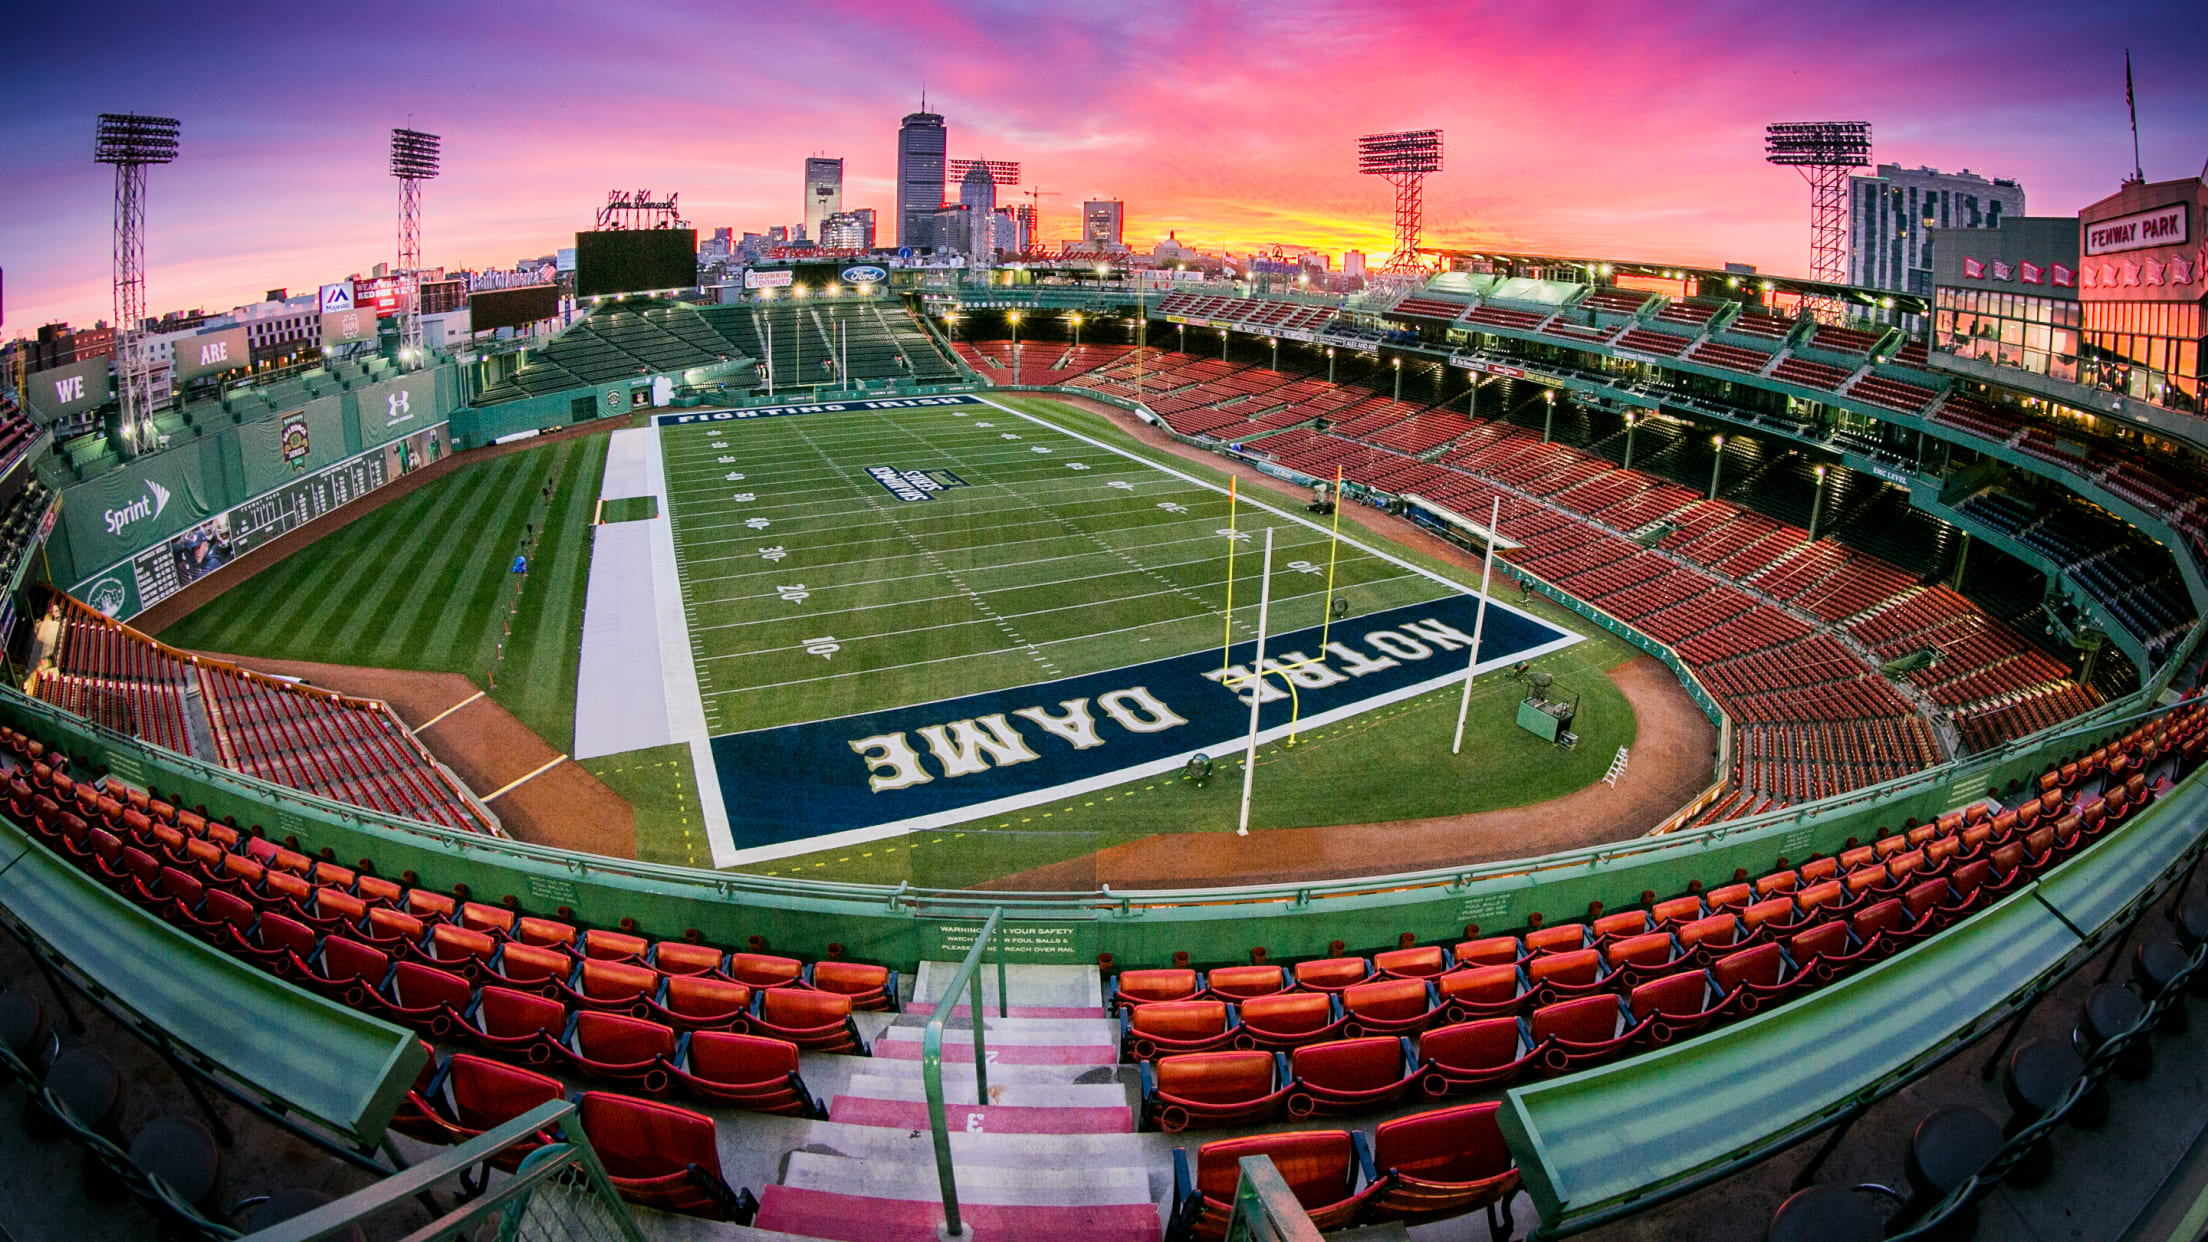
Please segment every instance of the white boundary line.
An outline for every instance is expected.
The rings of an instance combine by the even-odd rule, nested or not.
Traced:
[[[484,697],[487,692],[479,690],[473,694],[455,703],[410,732],[419,735],[462,708]]]
[[[701,801],[711,798],[707,819],[716,868],[767,861],[872,842],[920,831],[933,831],[1178,770],[1195,753],[1221,753],[1243,743],[1237,736],[1190,748],[1179,755],[1062,784],[954,809],[833,833],[742,849],[735,849],[708,749],[704,751],[699,776]],[[1299,732],[1355,716],[1458,682],[1465,674],[1455,670],[1402,689],[1368,698],[1295,722]],[[1227,490],[1166,465],[982,397],[986,405],[1211,492],[1225,496]],[[1565,628],[1556,640],[1480,663],[1475,673],[1485,673],[1517,661],[1538,658],[1583,642],[1582,636]],[[1340,542],[1441,584],[1457,595],[1477,594],[1460,582],[1344,536]],[[1259,509],[1326,535],[1327,527],[1254,498],[1248,502]],[[1562,629],[1491,596],[1488,604],[1547,628]],[[1287,735],[1290,724],[1260,731],[1260,745]],[[694,689],[691,698],[702,722],[703,702]],[[721,848],[725,841],[730,852],[724,861]],[[684,636],[685,668],[690,649]],[[966,697],[960,693],[934,702]]]
[[[654,419],[643,431],[651,437],[646,453],[647,486],[668,520],[650,523],[652,601],[659,629],[660,660],[670,737],[689,746],[710,856],[715,867],[728,867],[739,860],[727,818],[722,788],[711,753],[710,738],[687,624],[686,610],[673,537],[673,510],[667,491],[659,424]]]

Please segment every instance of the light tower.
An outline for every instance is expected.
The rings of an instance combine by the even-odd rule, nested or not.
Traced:
[[[1359,139],[1359,173],[1384,177],[1395,189],[1395,248],[1380,269],[1388,273],[1411,273],[1423,270],[1416,254],[1422,231],[1422,182],[1425,175],[1442,169],[1442,130],[1434,129],[1367,135]]]
[[[423,347],[423,333],[420,318],[419,293],[421,258],[420,182],[436,177],[440,170],[441,138],[436,135],[406,128],[392,129],[390,173],[400,181],[400,206],[397,269],[401,284],[401,304],[399,312],[399,341],[402,362],[420,358]]]
[[[121,425],[127,443],[132,443],[151,415],[149,365],[143,343],[145,311],[144,216],[147,166],[173,162],[178,153],[180,125],[177,119],[130,114],[101,114],[97,121],[95,161],[115,166],[113,268],[114,341],[121,400]]]
[[[1871,154],[1871,125],[1866,122],[1792,122],[1767,125],[1766,158],[1771,164],[1796,168],[1807,182],[1811,193],[1811,280],[1835,284],[1846,282],[1846,189],[1849,169],[1868,166]]]

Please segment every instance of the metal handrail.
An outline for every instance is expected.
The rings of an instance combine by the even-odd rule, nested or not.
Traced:
[[[969,1003],[976,1082],[976,1107],[984,1106],[988,1099],[987,1063],[983,990],[976,977],[982,954],[995,938],[998,985],[998,1017],[1007,1017],[1006,966],[1000,931],[1003,908],[993,909],[977,931],[975,941],[937,999],[923,1033],[922,1070],[936,1165],[945,1216],[946,1237],[964,1237],[955,1180],[942,1075],[943,1023],[966,991],[973,991]]]
[[[492,1217],[520,1211],[538,1190],[572,1169],[580,1171],[624,1242],[645,1242],[642,1233],[612,1185],[578,1121],[579,1106],[569,1099],[547,1102],[466,1142],[437,1152],[430,1157],[354,1193],[248,1236],[251,1242],[310,1242],[344,1233],[382,1211],[425,1192],[539,1132],[559,1128],[561,1140],[532,1151],[513,1176],[413,1236],[417,1238],[473,1237],[473,1227]]]
[[[1239,1159],[1239,1179],[1225,1235],[1226,1242],[1321,1242],[1321,1234],[1269,1156],[1261,1153]]]

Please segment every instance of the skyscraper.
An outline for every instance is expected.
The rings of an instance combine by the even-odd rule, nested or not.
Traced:
[[[913,245],[914,220],[943,206],[947,133],[942,115],[924,110],[904,116],[899,130],[897,156],[897,239],[900,246]]]
[[[987,263],[994,255],[993,215],[996,203],[996,185],[994,177],[985,166],[977,162],[962,179],[959,191],[959,203],[968,209],[974,234],[966,252],[977,262]]]
[[[1083,214],[1083,240],[1089,248],[1121,245],[1123,240],[1124,202],[1120,200],[1091,200],[1084,203]]]
[[[807,236],[817,239],[822,237],[821,223],[829,216],[842,210],[843,160],[839,158],[807,157],[804,170],[804,215]]]

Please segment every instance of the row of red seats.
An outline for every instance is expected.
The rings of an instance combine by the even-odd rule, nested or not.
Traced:
[[[1770,340],[1784,340],[1793,330],[1796,325],[1795,321],[1755,311],[1744,311],[1726,326],[1727,331],[1747,336]]]
[[[1883,337],[1830,325],[1820,325],[1814,332],[1809,343],[1811,347],[1836,353],[1851,354],[1868,354]]]
[[[1390,309],[1389,314],[1449,321],[1454,321],[1467,310],[1466,304],[1414,296],[1403,299]]]
[[[1780,362],[1770,373],[1770,378],[1810,388],[1837,391],[1848,378],[1849,372],[1841,368],[1799,357],[1789,356]]]
[[[1589,308],[1609,313],[1624,315],[1634,315],[1649,303],[1654,295],[1642,292],[1614,287],[1596,287],[1577,305],[1582,308]]]
[[[1471,310],[1464,318],[1470,324],[1505,328],[1528,332],[1536,330],[1546,315],[1516,310],[1501,307],[1482,305]]]
[[[1721,310],[1723,304],[1691,301],[1669,301],[1653,318],[1657,321],[1697,328],[1704,326]]]
[[[1399,1221],[1416,1225],[1484,1209],[1493,1237],[1510,1233],[1509,1203],[1520,1188],[1520,1176],[1496,1122],[1497,1103],[1477,1103],[1419,1113],[1381,1123],[1369,1143],[1362,1131],[1299,1131],[1216,1141],[1199,1146],[1192,1164],[1185,1147],[1174,1149],[1175,1188],[1168,1228],[1169,1242],[1215,1242],[1226,1235],[1243,1158],[1262,1154],[1272,1161],[1316,1228],[1325,1232],[1355,1224]]]
[[[60,623],[49,670],[42,670],[35,695],[82,715],[101,718],[99,698],[108,695],[121,696],[129,708],[126,719],[101,721],[181,754],[193,754],[183,708],[183,680],[178,663],[160,658],[151,647],[130,641],[120,630],[90,610],[68,599],[69,607],[58,603],[49,615]]]
[[[1690,338],[1637,327],[1629,329],[1613,344],[1616,349],[1674,357],[1684,352],[1692,342]]]
[[[2003,701],[1997,701],[1956,715],[1956,722],[1966,745],[1973,750],[1988,749],[2009,738],[2022,736],[2055,726],[2098,704],[2100,697],[2088,688],[2074,683],[2064,683],[2042,691]]]
[[[1126,972],[1115,983],[1130,1055],[1144,1058],[1144,1120],[1167,1129],[1345,1112],[1393,1103],[1415,1086],[1430,1097],[1508,1081],[1533,1069],[1562,1072],[1682,1035],[1810,988],[1942,928],[2090,842],[2153,796],[2138,773],[2073,814],[2055,791],[1995,816],[1981,806],[1831,857],[1582,924],[1459,943],[1451,953],[1433,945],[1297,965],[1292,991],[1222,999],[1287,981],[1275,967]],[[1301,1014],[1302,1030],[1283,1029],[1283,1017]]]
[[[197,672],[211,729],[227,767],[295,788],[391,814],[480,832],[488,827],[435,764],[426,762],[407,742],[404,727],[376,705],[351,706],[333,698],[251,679],[234,670],[202,663]]]
[[[1703,342],[1687,356],[1690,360],[1750,374],[1759,373],[1770,361],[1772,355],[1754,350],[1712,340]]]
[[[2022,417],[2014,412],[1959,393],[1950,392],[1937,410],[1931,414],[1931,420],[1959,427],[1996,443],[2006,442],[2025,426]]]
[[[1864,374],[1849,390],[1849,395],[1898,412],[1915,414],[1922,411],[1937,395],[1935,391],[1923,386],[1873,374]]]

